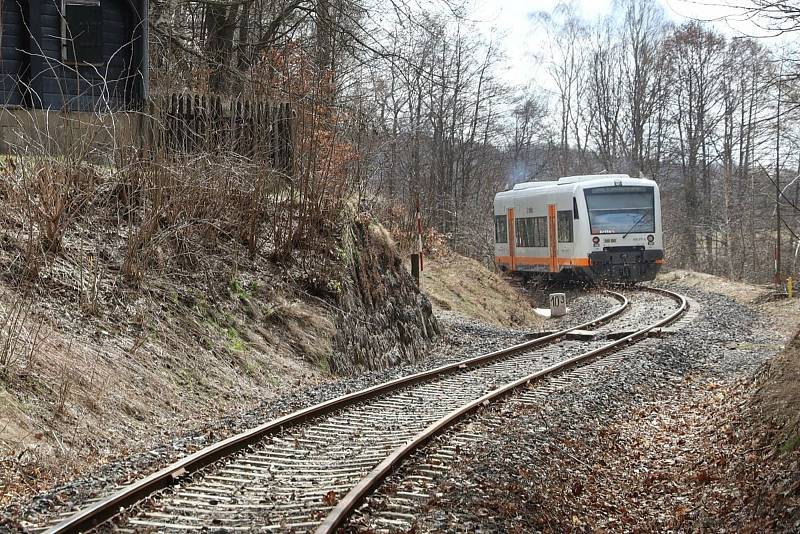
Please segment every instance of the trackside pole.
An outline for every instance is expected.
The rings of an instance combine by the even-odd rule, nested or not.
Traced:
[[[416,253],[411,253],[411,273],[418,287],[420,286],[420,254]]]
[[[422,228],[419,197],[416,198],[416,211],[415,215],[416,223],[417,237],[415,246],[415,250],[411,255],[411,269],[412,275],[418,287],[421,288],[421,272],[423,269],[423,257]]]

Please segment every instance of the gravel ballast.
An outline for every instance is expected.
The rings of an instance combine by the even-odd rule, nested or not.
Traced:
[[[482,436],[468,446],[458,447],[458,460],[435,482],[437,489],[411,513],[417,532],[459,531],[512,532],[583,530],[684,530],[723,524],[732,489],[716,488],[704,444],[719,437],[707,423],[709,414],[730,399],[722,393],[728,385],[747,380],[763,361],[781,348],[763,321],[752,309],[715,294],[677,286],[669,288],[687,295],[700,305],[698,318],[666,338],[643,341],[635,357],[598,370],[597,375],[551,392],[539,407],[510,400],[491,405],[467,422],[469,433]],[[104,495],[119,484],[134,480],[210,443],[291,411],[395,378],[526,341],[528,330],[493,327],[445,311],[436,315],[446,335],[431,356],[415,364],[344,379],[302,391],[218,422],[190,435],[173,438],[165,433],[163,445],[98,469],[94,476],[74,481],[28,501],[16,501],[4,511],[5,524],[14,529],[45,522],[59,512],[75,508],[94,496]],[[548,329],[556,330],[595,318],[617,305],[617,301],[598,292],[568,294],[569,316],[546,322]],[[626,320],[631,328],[653,319],[646,305],[636,307]],[[447,434],[436,443],[447,444]]]
[[[513,398],[489,406],[415,456],[416,463],[430,462],[431,451],[459,442],[457,459],[446,465],[447,470],[428,485],[430,498],[409,512],[415,532],[528,532],[595,531],[734,530],[740,522],[780,531],[797,531],[800,525],[786,520],[778,510],[764,520],[739,516],[743,490],[723,480],[729,464],[745,454],[721,454],[718,449],[738,444],[731,424],[742,401],[731,395],[731,389],[749,380],[762,363],[781,348],[765,321],[750,309],[727,298],[690,288],[668,287],[692,298],[701,307],[695,320],[662,339],[649,339],[635,346],[635,355],[548,393],[539,404],[523,403]],[[370,505],[377,511],[398,491],[410,489],[414,460],[394,475]],[[358,530],[369,524],[370,509],[366,507],[352,525]],[[481,436],[474,441],[461,444],[464,436]]]

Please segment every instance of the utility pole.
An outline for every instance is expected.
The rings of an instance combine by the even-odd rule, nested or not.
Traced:
[[[776,183],[776,239],[775,262],[775,282],[780,285],[782,282],[781,267],[781,214],[780,203],[781,193],[780,170],[780,131],[781,117],[782,77],[783,62],[782,61],[778,80],[777,123],[776,142],[776,165],[775,169]]]

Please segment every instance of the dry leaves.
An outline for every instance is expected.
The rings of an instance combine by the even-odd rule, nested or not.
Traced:
[[[324,504],[328,506],[332,506],[336,505],[338,501],[336,492],[333,489],[324,495],[322,499]]]

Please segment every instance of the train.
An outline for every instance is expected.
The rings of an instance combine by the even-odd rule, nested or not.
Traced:
[[[495,239],[495,261],[500,270],[528,278],[535,276],[562,279],[632,283],[653,280],[664,262],[664,252],[659,189],[655,181],[644,178],[633,178],[625,174],[602,174],[561,177],[556,180],[518,183],[512,189],[497,193],[494,199]]]

